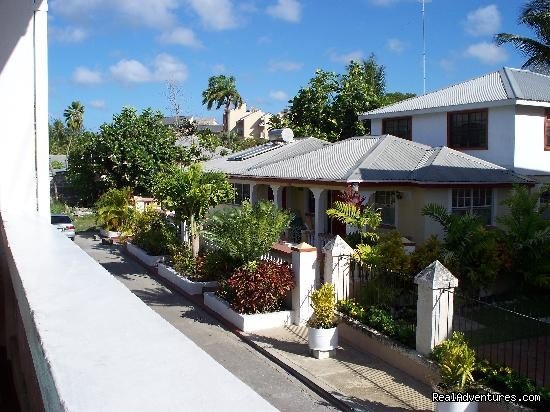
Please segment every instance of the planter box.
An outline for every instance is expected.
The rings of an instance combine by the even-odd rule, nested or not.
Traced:
[[[371,353],[398,369],[403,371],[418,380],[428,385],[432,386],[441,382],[441,378],[436,364],[417,352],[401,345],[382,334],[346,316],[341,316],[343,321],[338,324],[339,335],[342,339],[347,341],[350,345],[361,351]]]
[[[285,326],[292,323],[292,311],[283,311],[259,314],[239,314],[232,309],[227,302],[216,296],[214,292],[206,292],[204,295],[204,304],[212,310],[220,315],[239,329],[244,332],[251,332]]]
[[[166,264],[158,263],[158,275],[180,289],[189,294],[192,295],[202,294],[205,288],[213,289],[211,288],[217,288],[219,282],[215,281],[205,282],[200,282],[192,281],[180,274],[172,268],[165,265]]]
[[[106,230],[102,228],[101,228],[99,232],[101,236],[109,238],[118,238],[121,236],[121,232],[111,231]]]
[[[147,254],[144,250],[128,242],[126,245],[126,248],[128,252],[146,266],[151,267],[155,267],[162,258],[163,260],[163,256],[151,256]]]

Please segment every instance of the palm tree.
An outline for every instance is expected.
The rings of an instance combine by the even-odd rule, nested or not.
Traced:
[[[507,43],[511,43],[519,50],[528,57],[527,61],[523,64],[522,68],[527,68],[535,71],[547,73],[550,72],[550,0],[530,0],[521,10],[519,20],[519,24],[523,24],[533,29],[536,35],[536,40],[518,35],[505,33],[500,33],[495,36],[495,41],[498,46]]]
[[[228,127],[228,116],[231,104],[236,108],[241,107],[243,100],[236,88],[235,80],[234,76],[217,75],[209,78],[207,89],[202,92],[203,99],[202,104],[207,105],[207,109],[211,110],[215,103],[218,110],[221,106],[224,106],[224,131],[229,132]]]
[[[73,101],[67,108],[64,112],[64,117],[68,128],[71,132],[69,136],[67,147],[67,157],[69,154],[73,136],[81,133],[83,127],[83,123],[84,107],[79,101]]]
[[[83,126],[83,122],[84,106],[78,101],[73,101],[67,108],[64,112],[64,116],[66,123],[67,127],[76,133],[81,131]]]

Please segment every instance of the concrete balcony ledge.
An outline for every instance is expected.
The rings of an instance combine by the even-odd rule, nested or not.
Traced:
[[[11,284],[30,351],[44,410],[49,411],[171,411],[183,410],[268,411],[276,409],[220,365],[191,341],[149,308],[71,241],[58,232],[43,218],[36,216],[19,216],[2,213],[0,217],[0,275],[6,291],[6,284]],[[2,299],[7,309],[9,300]]]

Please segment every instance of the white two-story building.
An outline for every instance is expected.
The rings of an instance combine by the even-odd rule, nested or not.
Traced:
[[[513,170],[544,182],[550,182],[550,76],[535,73],[528,71],[509,68],[504,68],[498,71],[420,96],[415,97],[359,115],[361,120],[371,119],[371,135],[390,134],[432,146],[446,146]]]

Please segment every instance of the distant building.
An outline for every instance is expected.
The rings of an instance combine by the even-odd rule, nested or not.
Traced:
[[[248,108],[245,102],[239,108],[231,109],[229,110],[227,122],[229,131],[235,133],[241,137],[251,137],[268,139],[269,120],[272,115],[255,108]]]
[[[196,118],[192,116],[180,116],[180,120],[182,119],[186,119],[190,122],[195,122],[197,131],[209,130],[214,133],[219,133],[223,131],[223,125],[218,124],[214,118]],[[163,122],[166,125],[171,126],[176,124],[177,120],[177,116],[172,116],[168,117],[164,117]]]

